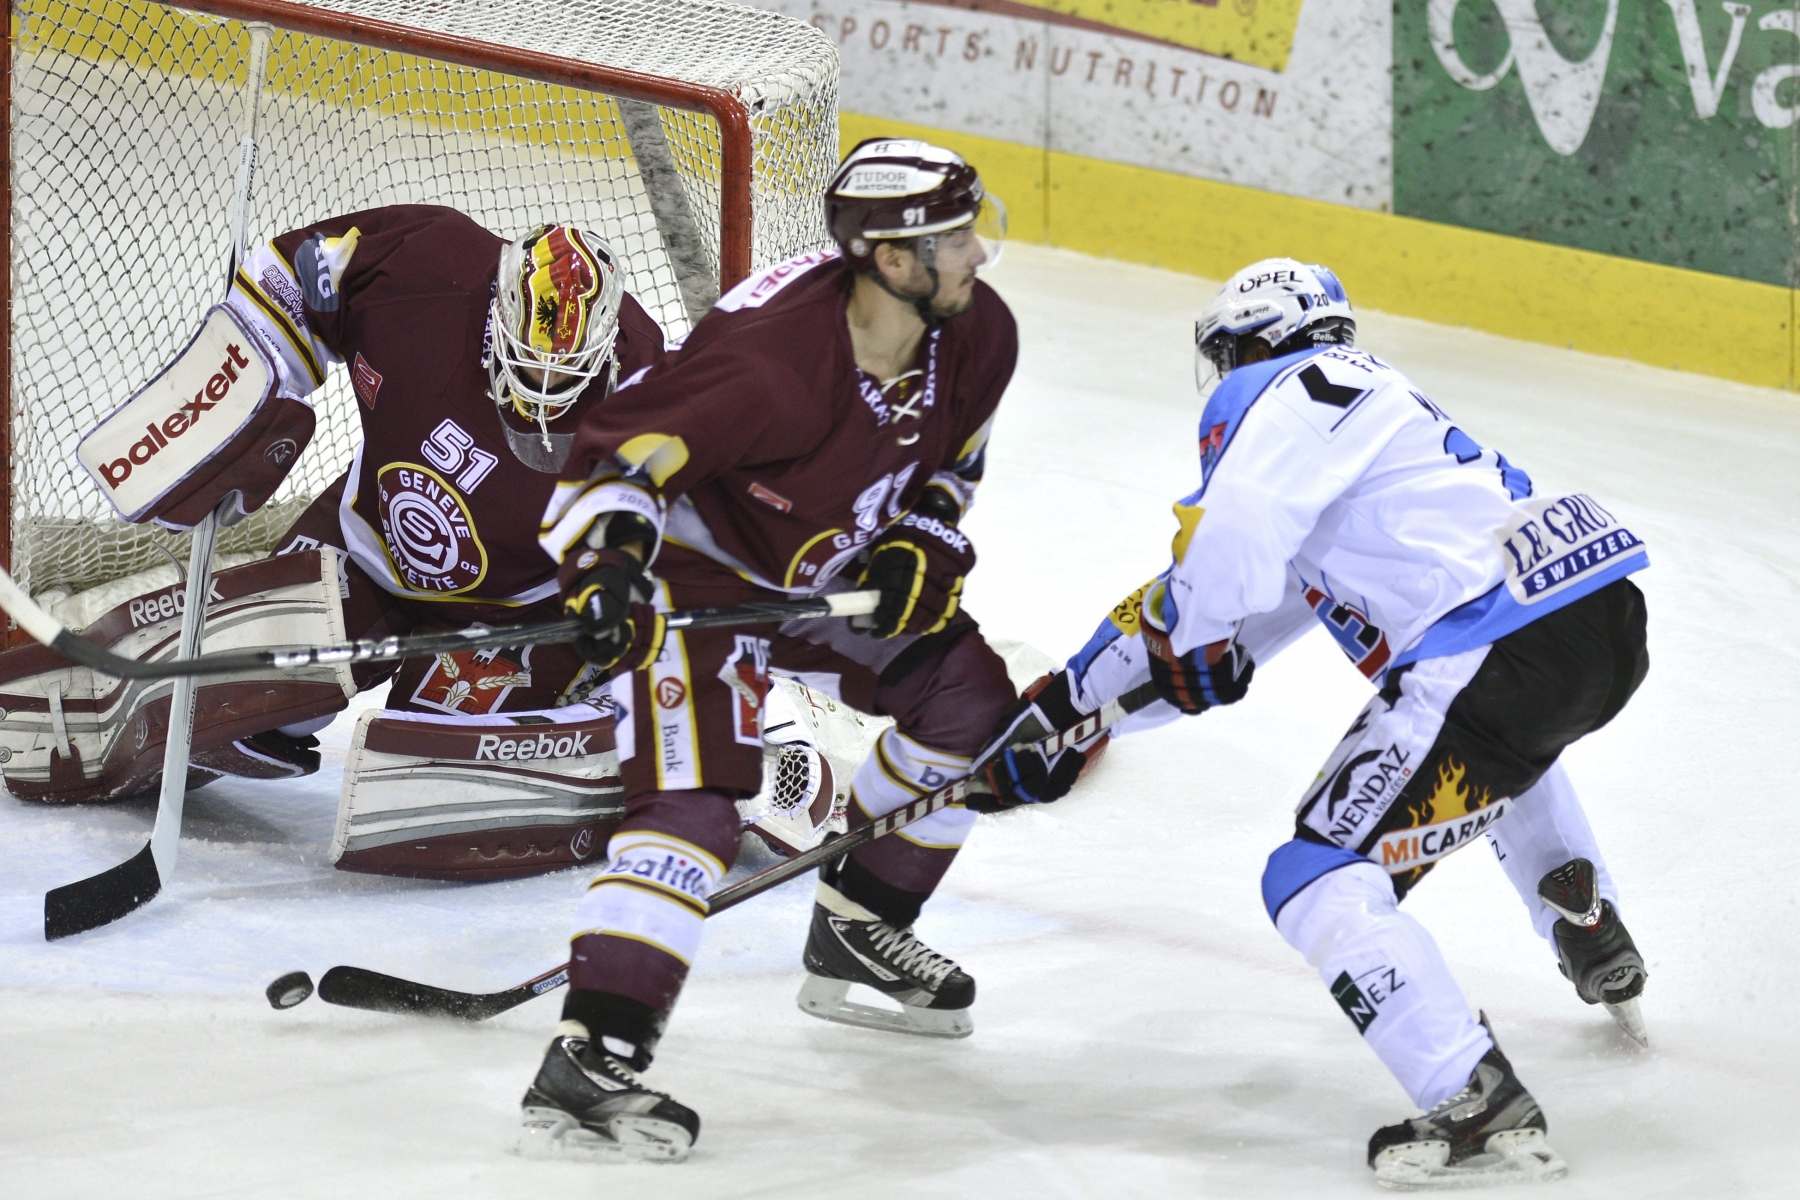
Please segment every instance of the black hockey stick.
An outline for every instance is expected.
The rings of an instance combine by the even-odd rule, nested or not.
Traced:
[[[582,633],[579,621],[567,620],[530,625],[474,626],[454,632],[360,640],[336,645],[219,652],[189,658],[142,661],[118,655],[68,629],[28,597],[4,570],[0,570],[0,605],[33,638],[69,660],[115,678],[155,680],[303,668],[316,665],[394,661],[417,656],[523,644],[547,644],[573,641]],[[874,611],[880,595],[875,591],[858,591],[791,601],[769,601],[667,614],[666,623],[670,630],[716,628],[804,619],[868,615]]]
[[[128,674],[109,666],[149,667],[154,671],[130,673],[137,678],[191,677],[249,669],[353,661],[388,661],[417,655],[492,646],[572,640],[580,631],[579,622],[567,621],[530,626],[478,627],[450,634],[360,641],[343,646],[284,651],[232,652],[147,663],[120,657],[62,628],[47,644],[62,655],[109,674]],[[173,818],[161,814],[172,806],[165,797],[152,839],[136,856],[94,876],[52,890],[45,895],[45,940],[57,940],[107,924],[145,905],[159,893],[173,861],[179,822],[179,803],[172,805]],[[769,602],[674,612],[665,618],[669,629],[701,629],[873,613],[880,592],[863,590],[797,601]],[[36,637],[6,591],[23,594],[0,569],[0,602]],[[23,601],[48,621],[55,621],[28,599]]]
[[[317,990],[321,1000],[339,1006],[406,1015],[440,1016],[472,1021],[486,1020],[567,983],[570,963],[564,963],[512,988],[492,993],[469,993],[420,984],[359,967],[335,965],[322,976]],[[928,815],[963,802],[979,774],[979,766],[971,775],[922,797],[885,816],[719,891],[710,898],[708,916],[718,914]],[[1153,684],[1146,683],[1108,702],[1077,725],[1037,742],[1035,747],[1048,756],[1090,738],[1159,699]],[[292,1007],[277,1001],[272,987],[270,1000],[278,1007]]]
[[[322,977],[317,988],[320,998],[334,1005],[392,1014],[441,1016],[470,1021],[485,1020],[568,983],[568,962],[514,987],[500,992],[482,994],[461,992],[408,981],[362,968],[347,966],[333,966]],[[276,1007],[291,1007],[291,1004],[277,1003]]]

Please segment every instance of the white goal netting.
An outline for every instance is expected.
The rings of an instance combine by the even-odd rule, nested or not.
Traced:
[[[13,0],[12,456],[9,481],[14,574],[31,594],[81,590],[186,555],[185,538],[120,523],[72,459],[76,441],[178,351],[223,292],[252,41],[246,25],[134,0]],[[710,116],[277,28],[257,106],[257,171],[245,229],[251,242],[330,216],[393,202],[452,205],[504,237],[553,218],[598,229],[624,256],[630,289],[674,336],[717,294],[721,214],[721,128]],[[827,38],[798,20],[714,0],[311,0],[309,8],[721,88],[737,95],[750,115],[753,151],[751,257],[757,267],[828,243],[820,197],[837,159],[837,54]],[[349,462],[358,434],[356,407],[341,370],[315,397],[319,430],[301,463],[269,506],[221,535],[221,552],[264,551]]]

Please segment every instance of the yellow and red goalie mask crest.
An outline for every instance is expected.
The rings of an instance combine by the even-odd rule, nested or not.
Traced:
[[[569,226],[551,226],[531,247],[523,281],[530,317],[529,344],[534,351],[547,356],[560,356],[580,352],[584,346],[593,304],[600,291],[601,272],[592,249],[587,246],[579,231]]]

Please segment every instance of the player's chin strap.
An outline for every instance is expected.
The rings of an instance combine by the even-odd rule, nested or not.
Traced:
[[[508,448],[521,463],[539,473],[559,475],[571,454],[575,432],[555,433],[550,432],[544,403],[533,403],[531,412],[527,413],[516,399],[496,402],[496,411]],[[536,432],[521,431],[512,427],[505,418],[503,408],[508,403],[522,416],[536,423]],[[606,396],[616,390],[620,367],[615,354],[607,371]],[[579,397],[579,390],[577,396],[556,413],[559,419]]]
[[[910,296],[898,290],[890,284],[871,256],[869,260],[869,274],[880,288],[895,298],[911,305],[929,330],[940,327],[948,319],[935,311],[933,304],[941,288],[941,280],[935,265],[935,254],[937,246],[937,235],[933,234],[913,238],[915,255],[929,275],[932,285],[930,291],[922,296]]]

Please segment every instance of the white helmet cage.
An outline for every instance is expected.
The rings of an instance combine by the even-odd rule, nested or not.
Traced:
[[[1214,380],[1221,380],[1239,365],[1243,341],[1253,337],[1265,342],[1277,357],[1316,345],[1354,345],[1355,321],[1348,297],[1334,273],[1324,266],[1303,264],[1290,258],[1265,259],[1240,270],[1224,285],[1195,324],[1196,382],[1203,395]]]
[[[614,252],[599,234],[565,225],[544,225],[527,233],[502,247],[490,317],[492,342],[488,363],[492,399],[538,425],[546,452],[552,443],[547,424],[564,414],[594,379],[612,367],[611,354],[618,330],[624,282]],[[544,373],[538,383],[523,375],[526,368]]]

